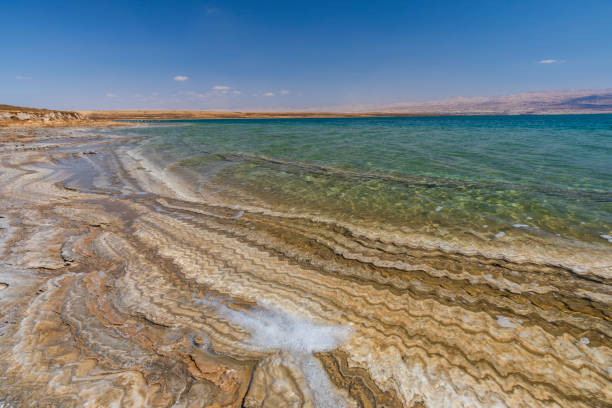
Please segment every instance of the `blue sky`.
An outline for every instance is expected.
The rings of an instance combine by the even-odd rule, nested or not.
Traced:
[[[3,44],[0,54],[0,103],[72,109],[133,108],[201,109],[292,108],[344,104],[431,100],[457,96],[487,96],[539,90],[592,89],[612,88],[612,0],[449,1],[249,1],[3,1],[0,6],[0,32]]]

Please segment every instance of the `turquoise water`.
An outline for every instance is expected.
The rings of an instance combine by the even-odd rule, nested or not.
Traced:
[[[150,127],[125,131],[148,135],[142,151],[153,156],[167,169],[189,168],[196,174],[206,175],[206,182],[265,201],[271,206],[329,214],[345,219],[406,226],[414,229],[443,235],[453,233],[520,231],[527,234],[561,236],[576,240],[606,243],[612,231],[612,115],[564,115],[560,116],[509,116],[386,118],[222,120],[173,121]]]

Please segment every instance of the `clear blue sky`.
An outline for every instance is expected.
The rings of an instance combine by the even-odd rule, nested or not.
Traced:
[[[536,90],[593,89],[612,88],[612,0],[447,1],[232,1],[19,1],[3,1],[0,10],[0,103],[61,108],[196,108],[200,109],[302,107],[355,103],[384,103],[429,100],[456,96],[497,95]]]

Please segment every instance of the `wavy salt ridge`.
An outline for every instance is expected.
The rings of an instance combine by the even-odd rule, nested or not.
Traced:
[[[66,141],[44,134],[47,147],[28,151],[0,150],[0,167],[8,177],[0,181],[1,214],[11,231],[0,230],[4,245],[0,281],[9,285],[0,291],[0,315],[5,316],[0,333],[0,404],[19,406],[227,406],[231,407],[326,406],[448,407],[456,406],[605,407],[612,404],[612,334],[609,285],[600,279],[591,280],[554,265],[517,262],[405,244],[407,238],[399,233],[390,241],[361,227],[342,228],[329,220],[291,216],[282,212],[178,198],[118,150],[100,152],[96,191],[79,191],[79,182],[63,187],[91,146],[91,140],[75,138]],[[287,342],[295,330],[301,333],[299,342]]]

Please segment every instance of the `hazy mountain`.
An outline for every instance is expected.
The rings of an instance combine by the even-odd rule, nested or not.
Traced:
[[[540,92],[529,92],[497,97],[462,97],[426,102],[402,102],[390,104],[378,105],[367,104],[361,105],[341,105],[313,108],[313,110],[323,111],[342,112],[432,113],[465,114],[552,114],[575,113],[612,113],[612,90],[566,91]]]

